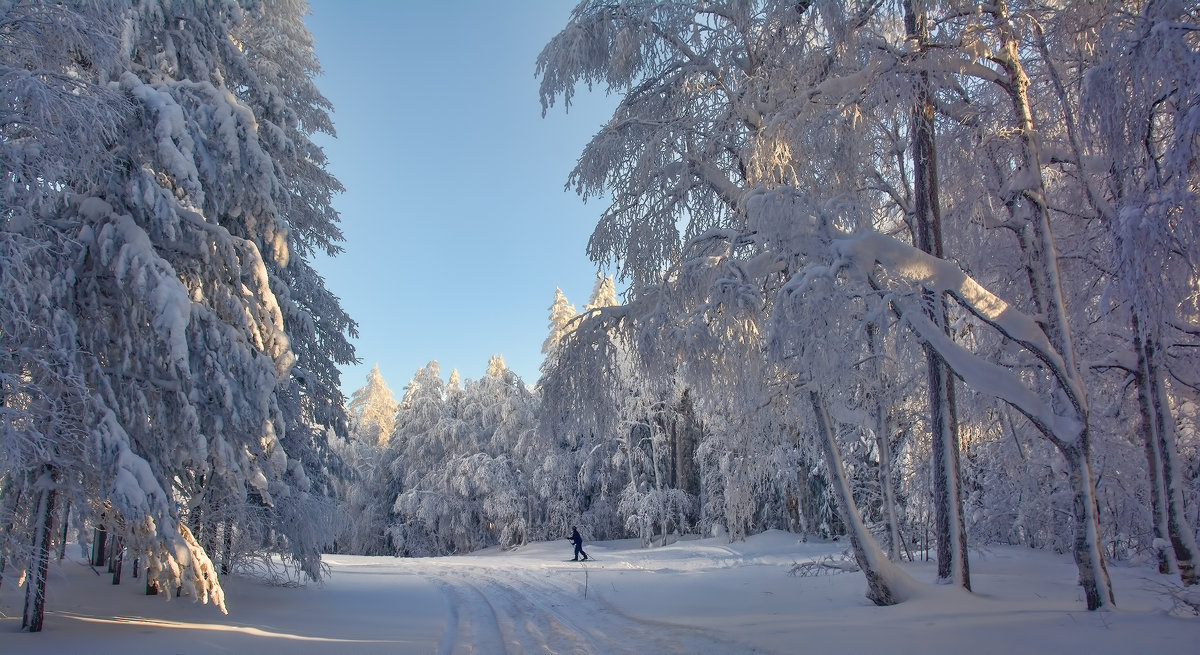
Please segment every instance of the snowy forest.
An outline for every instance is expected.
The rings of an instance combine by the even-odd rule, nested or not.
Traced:
[[[339,190],[312,135],[333,132],[301,0],[181,3],[148,0],[112,3],[17,1],[0,8],[3,194],[0,246],[0,584],[27,584],[25,629],[40,629],[48,560],[71,539],[90,546],[95,563],[143,568],[148,589],[180,589],[224,607],[220,576],[258,562],[282,563],[292,576],[322,578],[321,553],[422,557],[565,538],[574,524],[590,540],[636,537],[649,549],[695,533],[737,540],[775,528],[813,539],[846,538],[875,604],[903,603],[914,584],[895,562],[934,557],[941,582],[971,589],[970,549],[999,543],[1073,554],[1088,609],[1115,606],[1108,564],[1142,561],[1195,586],[1200,499],[1200,197],[1200,6],[1177,0],[1066,2],[923,0],[584,0],[532,65],[540,82],[543,113],[568,110],[577,92],[607,92],[620,100],[567,175],[567,188],[604,206],[585,251],[604,274],[581,312],[559,291],[553,297],[539,380],[523,381],[496,355],[481,380],[464,380],[433,361],[414,373],[397,399],[377,368],[344,400],[338,366],[355,360],[354,325],[312,266],[315,253],[337,254],[342,241],[331,199]]]
[[[338,253],[341,235],[331,199],[340,189],[310,136],[332,130],[328,104],[312,82],[318,65],[302,18],[305,2],[106,2],[8,2],[0,6],[0,164],[4,173],[0,243],[0,568],[5,586],[23,580],[28,590],[23,625],[32,632],[41,629],[48,559],[70,539],[94,545],[97,561],[111,560],[118,580],[124,559],[142,572],[148,590],[177,589],[225,608],[219,578],[236,553],[272,554],[317,579],[343,466],[328,438],[347,429],[338,366],[353,361],[355,325],[311,265],[315,252]]]

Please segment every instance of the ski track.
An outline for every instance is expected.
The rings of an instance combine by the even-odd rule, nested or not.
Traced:
[[[494,568],[469,565],[439,565],[422,570],[447,596],[449,611],[447,627],[439,652],[443,655],[486,653],[575,653],[599,655],[613,653],[747,653],[746,646],[728,643],[694,628],[640,620],[621,613],[592,591],[584,598],[585,584],[596,583],[594,573],[585,569],[559,566],[529,570],[520,568],[506,569],[497,574]]]

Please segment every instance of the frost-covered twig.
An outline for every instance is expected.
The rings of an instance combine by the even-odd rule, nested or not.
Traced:
[[[857,572],[861,569],[854,560],[844,551],[840,556],[826,555],[816,560],[810,560],[802,562],[794,562],[788,572],[788,576],[801,577],[816,577],[821,575],[851,572]]]
[[[304,587],[312,577],[307,575],[299,564],[286,561],[273,553],[261,552],[239,558],[234,562],[233,569],[237,574],[264,581],[269,585],[278,587],[295,588]],[[322,562],[322,579],[328,576],[328,565]]]
[[[1200,616],[1200,585],[1193,585],[1185,586],[1175,582],[1152,581],[1151,584],[1165,597],[1171,602],[1171,607],[1167,613],[1178,616]]]

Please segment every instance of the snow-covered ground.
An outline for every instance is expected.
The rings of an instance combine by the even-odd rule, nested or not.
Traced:
[[[322,585],[299,588],[269,586],[253,579],[233,577],[224,580],[230,615],[189,600],[145,597],[137,580],[116,587],[77,558],[53,566],[44,632],[20,633],[22,591],[9,579],[0,590],[0,652],[11,653],[474,653],[972,653],[1200,653],[1200,618],[1174,616],[1160,587],[1173,581],[1147,568],[1112,567],[1119,609],[1105,612],[1086,612],[1070,557],[1019,548],[996,548],[970,553],[974,595],[933,584],[916,599],[894,607],[878,608],[864,598],[865,583],[860,573],[831,573],[808,577],[788,574],[795,564],[841,554],[844,543],[800,543],[794,535],[774,531],[731,545],[720,539],[696,539],[644,551],[633,540],[586,544],[594,562],[572,563],[570,542],[537,543],[509,552],[491,550],[469,556],[423,559],[325,556],[333,575]],[[931,562],[905,565],[922,582],[935,577]]]

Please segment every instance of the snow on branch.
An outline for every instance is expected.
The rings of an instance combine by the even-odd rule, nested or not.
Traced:
[[[876,264],[907,281],[930,291],[947,293],[957,300],[967,310],[1009,338],[1027,348],[1061,377],[1069,379],[1066,364],[1036,320],[1011,306],[1007,302],[978,283],[955,263],[937,258],[892,237],[874,232],[868,232],[836,240],[831,244],[835,254],[845,261],[852,262],[866,275]]]
[[[861,569],[850,554],[845,551],[837,557],[829,553],[817,559],[793,562],[788,571],[788,576],[799,577],[816,577],[821,575],[861,571]]]
[[[1046,434],[1055,434],[1054,427],[1061,418],[1056,416],[1042,398],[1027,387],[1013,371],[1005,367],[982,359],[964,347],[955,342],[917,306],[907,305],[893,296],[892,304],[899,309],[902,318],[917,334],[922,341],[929,344],[955,373],[974,389],[1005,401],[1025,415]]]
[[[833,271],[851,265],[866,278],[872,279],[872,271],[878,264],[888,273],[909,283],[930,291],[949,294],[967,310],[1005,336],[1026,348],[1048,368],[1077,407],[1083,401],[1083,389],[1038,323],[978,283],[955,263],[934,257],[894,238],[875,232],[864,233],[832,240],[831,248],[840,261]],[[892,303],[923,341],[929,344],[964,381],[977,389],[1006,401],[1026,415],[1048,435],[1078,434],[1082,429],[1077,418],[1056,412],[1013,371],[985,360],[953,341],[920,310],[894,297]]]
[[[133,548],[140,548],[147,556],[147,579],[166,588],[183,587],[195,598],[205,603],[212,602],[223,613],[227,613],[224,601],[224,594],[210,559],[188,529],[172,513],[172,498],[163,487],[147,461],[131,449],[131,439],[113,412],[97,397],[93,397],[99,419],[93,435],[102,457],[112,472],[107,498],[126,524]]]
[[[1014,308],[978,283],[953,262],[937,258],[894,238],[875,232],[867,232],[849,237],[834,240],[832,247],[838,257],[855,263],[861,271],[868,274],[876,264],[883,266],[887,271],[931,291],[949,293],[969,311],[1010,338],[1022,344],[1052,365],[1061,368],[1063,364],[1044,332],[1035,320]]]
[[[111,267],[117,283],[130,294],[142,299],[151,314],[150,322],[155,332],[163,341],[173,364],[181,371],[188,370],[189,352],[186,335],[191,309],[191,302],[187,291],[173,267],[158,254],[146,232],[128,214],[116,215],[110,204],[98,198],[88,197],[80,200],[78,212],[90,223],[103,225],[97,237],[102,263]]]

